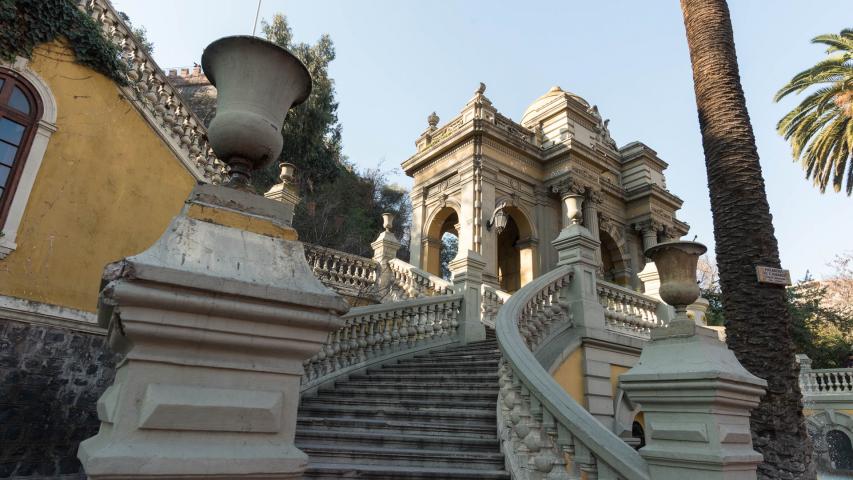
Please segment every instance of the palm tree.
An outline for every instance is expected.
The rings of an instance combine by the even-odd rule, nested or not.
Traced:
[[[740,81],[729,11],[725,0],[681,0],[693,73],[695,93],[705,158],[715,234],[716,252],[728,345],[747,369],[768,382],[767,391],[758,407],[752,412],[751,425],[754,446],[766,459],[758,468],[759,479],[813,479],[815,475],[811,444],[805,427],[797,373],[794,366],[794,347],[791,337],[791,317],[786,307],[785,287],[757,283],[755,265],[780,267],[780,260],[755,141]]]
[[[831,180],[833,189],[837,192],[841,190],[846,173],[846,192],[849,197],[853,191],[853,95],[853,29],[844,29],[838,35],[832,34],[821,35],[812,39],[812,43],[827,45],[827,53],[830,57],[799,73],[774,96],[777,102],[791,93],[800,93],[812,87],[819,87],[777,123],[777,128],[780,134],[791,142],[794,159],[801,162],[806,174],[823,193]]]

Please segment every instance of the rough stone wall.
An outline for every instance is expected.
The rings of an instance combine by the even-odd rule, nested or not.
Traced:
[[[76,455],[79,442],[97,433],[99,425],[96,413],[96,401],[113,379],[115,363],[114,355],[106,348],[104,336],[48,326],[36,325],[0,319],[0,478],[72,478],[83,471]]]

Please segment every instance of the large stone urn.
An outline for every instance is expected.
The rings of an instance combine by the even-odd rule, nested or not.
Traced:
[[[215,154],[230,167],[231,178],[228,186],[247,188],[250,172],[263,167],[277,159],[283,147],[281,131],[288,109],[306,100],[311,92],[311,77],[305,65],[291,53],[273,43],[250,36],[230,36],[214,41],[204,51],[202,57],[202,67],[208,79],[217,89],[217,112],[208,130],[208,137]]]
[[[687,306],[693,304],[700,295],[700,291],[696,278],[696,272],[699,257],[708,250],[702,243],[686,241],[672,241],[658,244],[646,250],[645,255],[653,260],[657,268],[660,278],[659,295],[663,301],[674,307],[676,314],[675,321],[689,320],[687,313]]]

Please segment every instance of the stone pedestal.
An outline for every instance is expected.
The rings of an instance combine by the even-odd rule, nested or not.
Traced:
[[[695,302],[687,307],[688,314],[692,317],[695,323],[700,326],[704,326],[707,325],[706,315],[710,307],[709,301],[703,297],[699,297]]]
[[[662,301],[659,292],[661,282],[660,281],[660,277],[655,262],[648,260],[642,270],[637,275],[641,282],[643,283],[645,296],[646,295]]]
[[[323,286],[313,275],[278,202],[225,187],[203,185],[195,188],[180,215],[174,218],[163,236],[147,251],[107,266],[99,310],[99,322],[108,329],[109,346],[122,355],[114,382],[98,401],[97,410],[102,425],[98,434],[80,444],[78,455],[90,479],[256,478],[261,479],[300,478],[307,465],[307,456],[293,445],[303,361],[318,352],[330,331],[340,327],[339,315],[349,308],[343,299]]]
[[[298,194],[295,185],[288,183],[282,182],[271,187],[264,195],[268,199],[280,202],[282,211],[281,216],[282,220],[289,226],[291,226],[295,208],[301,199]]]
[[[718,340],[715,332],[684,319],[652,331],[652,340],[643,350],[639,362],[620,378],[621,387],[644,414],[646,445],[639,452],[648,461],[650,477],[656,480],[752,480],[756,478],[756,468],[763,456],[753,450],[749,421],[750,410],[756,407],[767,383],[745,370],[725,344]]]
[[[470,249],[466,252],[460,251],[456,258],[450,261],[448,266],[453,275],[453,285],[454,293],[463,295],[463,305],[459,323],[458,334],[462,344],[486,339],[485,327],[481,320],[481,292],[483,281],[483,273],[486,263],[480,254]]]
[[[371,245],[374,251],[373,260],[379,263],[379,277],[377,281],[378,286],[381,290],[383,296],[391,294],[391,286],[393,282],[393,277],[388,264],[391,260],[395,259],[398,251],[401,247],[401,244],[394,234],[389,230],[384,230]]]
[[[597,273],[600,266],[596,256],[600,243],[588,229],[579,224],[571,224],[561,230],[560,234],[552,243],[558,253],[558,266],[568,265],[572,267],[574,278],[569,287],[569,301],[574,320],[579,327],[604,329],[604,311],[598,299],[597,286]]]

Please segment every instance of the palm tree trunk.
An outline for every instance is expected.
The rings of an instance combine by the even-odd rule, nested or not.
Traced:
[[[754,137],[740,80],[728,6],[725,0],[681,0],[694,80],[694,85],[706,164],[728,345],[747,369],[768,382],[767,393],[752,414],[751,425],[754,446],[764,457],[764,463],[759,466],[758,474],[760,479],[815,479],[815,470],[812,458],[812,446],[805,427],[791,335],[791,317],[786,305],[786,296],[784,287],[757,283],[756,265],[780,267],[779,254]]]

